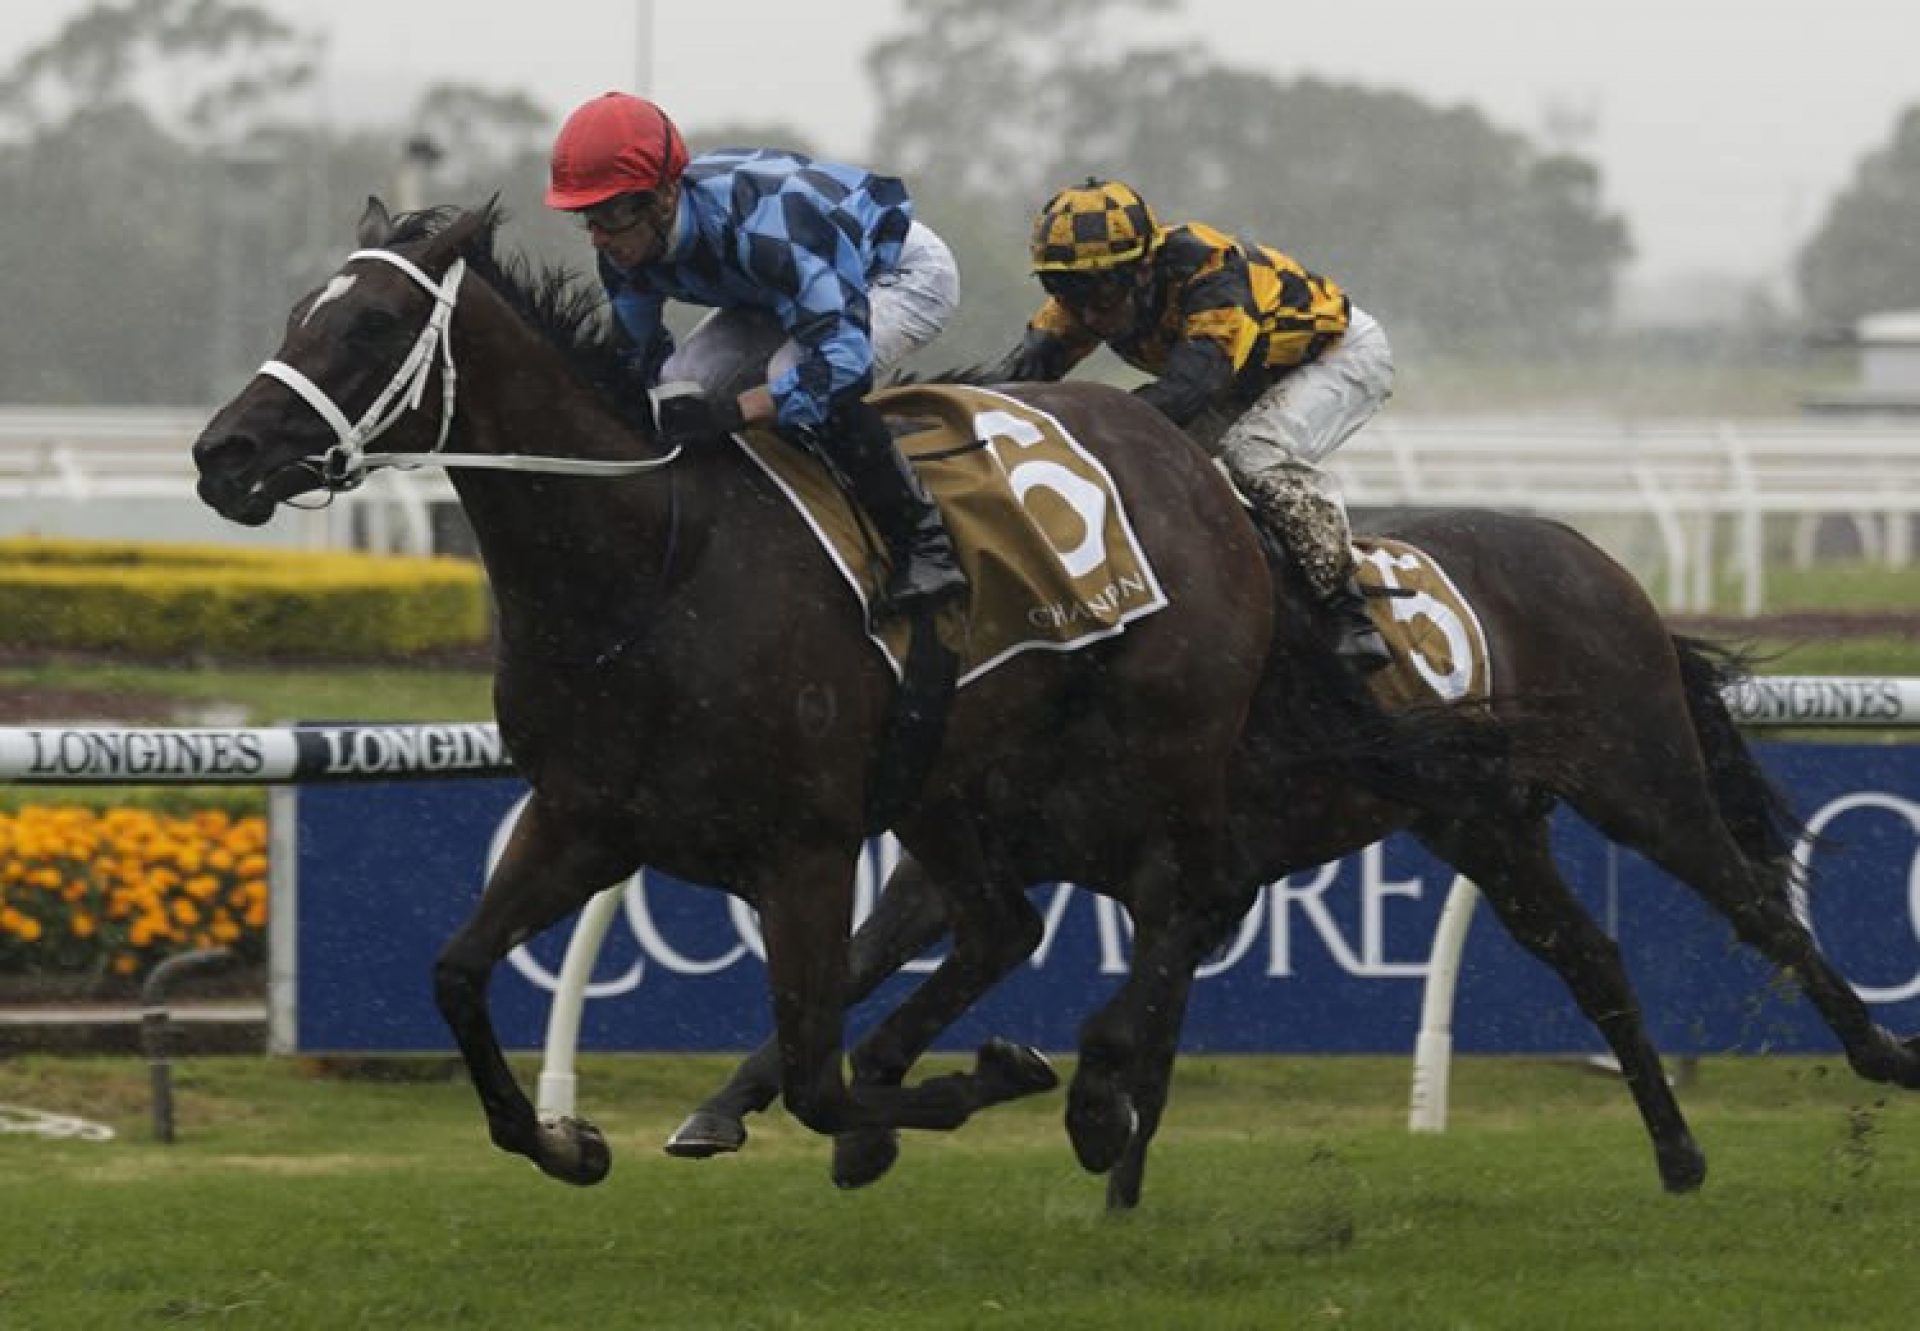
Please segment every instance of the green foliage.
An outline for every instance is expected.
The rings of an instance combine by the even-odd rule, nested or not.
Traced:
[[[242,725],[270,725],[287,721],[368,720],[399,722],[473,721],[490,715],[491,672],[480,668],[462,670],[388,666],[252,667],[203,663],[152,665],[54,660],[39,664],[0,667],[0,689],[31,691],[35,689],[170,699],[188,710],[208,705],[234,711]]]
[[[961,315],[917,368],[934,370],[1000,355],[1036,304],[1023,260],[1028,214],[1059,183],[1096,169],[1139,179],[1169,215],[1201,217],[1277,245],[1350,287],[1407,351],[1424,339],[1458,351],[1459,291],[1473,290],[1475,324],[1503,351],[1578,342],[1604,316],[1626,239],[1590,166],[1549,155],[1467,110],[1437,108],[1406,97],[1308,81],[1282,82],[1215,62],[1196,48],[1141,50],[1136,17],[1170,10],[1170,0],[915,0],[868,58],[881,106],[875,143],[857,159],[908,178],[923,216],[954,244],[966,283]],[[0,302],[35,314],[0,325],[0,401],[201,404],[223,400],[276,343],[286,308],[341,260],[369,191],[400,207],[501,199],[514,220],[506,241],[541,262],[586,268],[590,255],[576,232],[542,206],[546,150],[562,113],[517,91],[451,83],[430,88],[403,122],[345,130],[325,124],[305,101],[319,53],[311,34],[238,0],[131,0],[98,4],[0,77],[0,182],[12,223],[0,237]],[[807,145],[775,118],[732,126],[684,124],[692,140]],[[434,141],[438,159],[408,174],[403,145],[418,134]],[[175,93],[155,106],[151,88]]]
[[[882,99],[875,159],[904,174],[955,248],[968,281],[968,312],[943,343],[964,359],[985,359],[1012,341],[1036,297],[1030,285],[1012,315],[1000,308],[1000,272],[1020,269],[1029,215],[1055,188],[1089,174],[1118,175],[1141,187],[1165,220],[1203,220],[1280,248],[1347,287],[1401,345],[1477,346],[1531,355],[1586,346],[1609,320],[1615,278],[1631,252],[1625,222],[1604,209],[1600,175],[1590,162],[1547,152],[1465,107],[1438,108],[1410,96],[1305,79],[1288,82],[1214,61],[1197,48],[1129,49],[1127,20],[1137,0],[1089,0],[1073,5],[920,0],[908,7],[910,31],[877,47],[870,59]],[[1461,324],[1461,291],[1473,292],[1471,328]],[[988,311],[1000,324],[992,336],[975,331]],[[988,272],[987,306],[975,300],[975,283]]]
[[[489,615],[484,579],[477,565],[457,560],[42,540],[35,538],[0,542],[0,618],[8,624],[10,644],[27,649],[117,650],[148,658],[205,655],[233,658],[291,656],[327,659],[405,656],[437,648],[478,645],[487,639]]]
[[[404,122],[367,129],[340,130],[317,117],[309,94],[319,52],[317,37],[244,0],[128,0],[95,4],[0,76],[0,194],[8,200],[8,225],[0,234],[0,303],[32,315],[0,322],[0,401],[201,405],[226,397],[276,344],[287,308],[351,249],[353,223],[370,191],[404,206],[479,202],[498,194],[509,209],[529,220],[524,241],[536,255],[584,257],[578,237],[540,206],[547,147],[558,116],[519,93],[452,84],[431,88]],[[402,199],[403,143],[424,128],[445,154],[422,184],[429,197]]]
[[[1912,1095],[1874,1093],[1827,1059],[1708,1059],[1682,1097],[1714,1164],[1704,1191],[1682,1199],[1661,1194],[1626,1088],[1581,1068],[1523,1059],[1464,1059],[1456,1066],[1453,1119],[1441,1137],[1408,1134],[1404,1058],[1185,1058],[1136,1214],[1104,1215],[1101,1181],[1079,1172],[1061,1132],[1059,1093],[993,1109],[954,1134],[906,1133],[897,1170],[871,1189],[840,1194],[827,1181],[829,1146],[780,1111],[758,1118],[741,1158],[698,1165],[663,1157],[657,1143],[723,1070],[718,1058],[597,1057],[581,1060],[580,1107],[606,1131],[616,1162],[605,1184],[571,1190],[490,1147],[471,1090],[460,1077],[410,1083],[329,1078],[302,1060],[201,1059],[176,1062],[177,1143],[151,1141],[146,1068],[138,1058],[0,1061],[0,1102],[89,1115],[121,1131],[107,1144],[0,1137],[0,1320],[21,1327],[105,1328],[182,1323],[286,1328],[532,1326],[867,1328],[1325,1328],[1351,1331],[1462,1328],[1840,1327],[1886,1331],[1910,1327],[1920,1276],[1908,1258],[1920,1196],[1920,1121]]]
[[[1826,320],[1847,325],[1869,313],[1920,306],[1920,190],[1920,104],[1903,112],[1887,145],[1864,158],[1847,188],[1831,203],[1821,225],[1800,253],[1796,269],[1800,293],[1809,311]]]

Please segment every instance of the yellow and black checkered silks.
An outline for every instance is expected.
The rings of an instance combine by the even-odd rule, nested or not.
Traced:
[[[1181,223],[1162,231],[1152,259],[1165,297],[1156,303],[1156,315],[1112,343],[1112,350],[1131,366],[1157,376],[1167,370],[1173,350],[1187,340],[1214,343],[1232,368],[1244,397],[1256,395],[1289,369],[1312,360],[1346,330],[1351,306],[1345,293],[1333,279],[1311,272],[1280,250],[1243,241],[1202,223]],[[1078,363],[1102,344],[1060,300],[1050,298],[1030,322],[1029,329],[1057,340],[1067,368]]]
[[[1096,272],[1138,259],[1152,251],[1159,230],[1150,208],[1134,189],[1119,181],[1101,181],[1090,177],[1083,185],[1062,190],[1049,200],[1035,220],[1031,248],[1034,272]]]

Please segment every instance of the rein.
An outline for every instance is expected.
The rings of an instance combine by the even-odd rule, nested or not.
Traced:
[[[409,352],[391,380],[357,422],[351,422],[332,397],[295,366],[272,358],[257,371],[291,388],[329,425],[338,441],[323,454],[303,461],[312,466],[328,490],[341,493],[358,487],[372,470],[384,467],[407,468],[430,466],[611,478],[643,474],[668,466],[682,453],[678,445],[656,459],[602,460],[523,454],[451,454],[444,451],[456,407],[457,375],[451,344],[451,319],[466,270],[465,258],[457,259],[439,282],[410,260],[388,249],[366,248],[349,253],[346,263],[365,258],[389,264],[408,276],[434,300],[434,307]],[[365,446],[389,431],[407,411],[420,406],[436,360],[441,369],[441,416],[433,451],[366,453]]]

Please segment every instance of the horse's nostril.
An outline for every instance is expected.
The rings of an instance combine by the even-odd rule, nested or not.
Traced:
[[[229,473],[242,470],[258,451],[257,442],[245,435],[234,433],[215,434],[209,433],[201,436],[192,447],[192,456],[198,470],[204,475]]]

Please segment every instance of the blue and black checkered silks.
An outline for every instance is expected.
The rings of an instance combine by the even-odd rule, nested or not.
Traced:
[[[834,397],[871,388],[872,363],[868,279],[895,266],[912,218],[912,203],[901,180],[774,150],[734,149],[701,154],[690,161],[683,175],[680,207],[669,253],[660,261],[623,273],[602,257],[599,271],[621,325],[635,345],[637,363],[649,379],[672,352],[673,342],[660,317],[667,298],[718,308],[752,307],[769,310],[806,353],[796,366],[771,384],[780,426],[815,427],[827,417]]]

